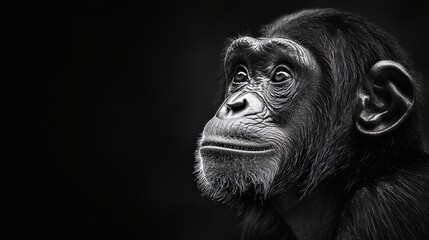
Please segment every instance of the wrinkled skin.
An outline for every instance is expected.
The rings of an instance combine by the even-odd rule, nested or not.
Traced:
[[[249,37],[243,37],[234,41],[227,51],[225,59],[225,74],[227,78],[227,92],[223,103],[216,114],[207,124],[204,129],[197,153],[197,170],[199,174],[199,183],[207,194],[213,197],[222,199],[235,194],[242,194],[249,190],[264,198],[275,192],[277,188],[272,184],[279,172],[286,165],[295,165],[300,163],[294,162],[291,155],[297,149],[288,149],[292,144],[290,139],[300,139],[294,135],[300,135],[302,130],[295,126],[305,126],[301,123],[311,116],[314,111],[303,104],[303,99],[314,98],[318,91],[319,82],[321,77],[319,66],[309,51],[293,41],[282,38],[266,38],[256,39]],[[286,175],[293,176],[297,173],[292,172]],[[285,169],[298,169],[290,166]],[[298,115],[296,109],[301,109]]]

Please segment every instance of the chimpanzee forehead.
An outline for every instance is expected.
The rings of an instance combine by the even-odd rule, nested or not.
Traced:
[[[229,56],[233,53],[238,52],[253,52],[256,54],[262,54],[268,52],[274,51],[280,48],[290,56],[293,56],[299,63],[304,64],[308,64],[311,57],[311,55],[307,49],[292,40],[284,38],[260,38],[244,37],[240,37],[232,42],[226,51],[225,60],[228,60]]]

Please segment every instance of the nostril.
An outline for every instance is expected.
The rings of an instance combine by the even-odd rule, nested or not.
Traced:
[[[225,100],[225,102],[219,109],[216,114],[217,117],[221,119],[231,119],[244,117],[250,115],[256,114],[262,112],[264,107],[263,101],[257,94],[253,93],[249,93],[240,93],[232,96]]]
[[[240,101],[236,101],[229,103],[226,104],[229,110],[231,110],[233,112],[239,112],[246,108],[248,104],[247,100],[244,98]]]

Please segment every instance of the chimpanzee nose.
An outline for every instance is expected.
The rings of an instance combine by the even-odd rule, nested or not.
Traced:
[[[263,102],[261,98],[256,94],[247,92],[248,93],[239,93],[230,97],[225,101],[217,112],[216,116],[221,119],[227,119],[240,118],[245,116],[250,115],[256,114],[262,112],[263,108]]]

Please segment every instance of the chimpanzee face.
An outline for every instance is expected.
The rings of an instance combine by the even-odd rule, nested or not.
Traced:
[[[319,111],[308,104],[317,99],[321,79],[319,67],[312,55],[308,50],[294,41],[282,38],[260,38],[242,37],[232,42],[227,51],[224,64],[227,88],[224,101],[213,118],[208,122],[204,129],[197,153],[197,161],[196,170],[199,174],[199,182],[202,187],[209,195],[222,198],[224,194],[241,194],[247,191],[254,191],[259,195],[267,196],[273,188],[273,183],[281,168],[296,169],[300,163],[295,161],[294,156],[299,145],[294,145],[295,141],[311,120],[316,118],[314,113]],[[295,177],[297,172],[289,172],[289,178]]]

